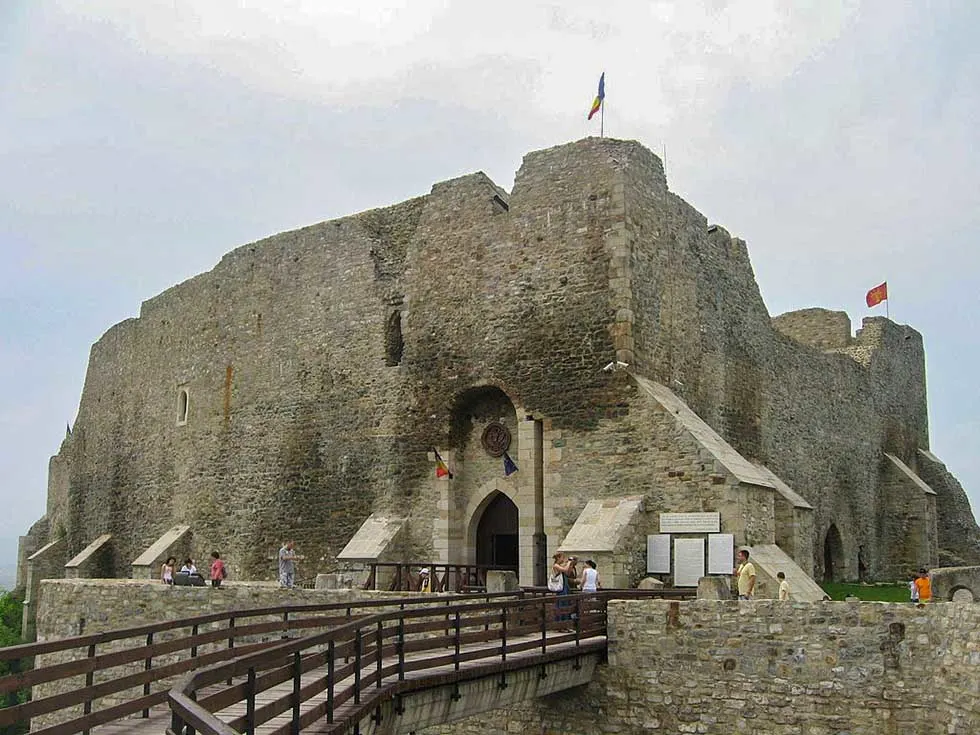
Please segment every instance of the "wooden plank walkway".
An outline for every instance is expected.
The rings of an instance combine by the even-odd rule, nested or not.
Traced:
[[[170,708],[166,705],[152,708],[149,718],[131,717],[93,728],[92,732],[98,735],[164,735],[171,722]],[[576,648],[574,633],[550,631],[547,648],[549,654],[562,653],[573,655]],[[289,680],[256,695],[256,710],[292,692],[293,682]],[[454,674],[455,669],[452,663],[408,672],[405,678],[410,681]],[[507,663],[526,662],[526,667],[532,667],[540,657],[540,648],[507,654]],[[291,710],[256,727],[256,735],[266,735],[291,720]],[[459,671],[467,672],[499,665],[501,658],[497,657],[461,662]],[[216,713],[221,720],[229,722],[246,714],[246,702],[239,702]],[[445,650],[435,651],[430,650],[406,656],[406,662],[415,662],[445,656]],[[499,651],[499,646],[478,643],[461,646],[460,653],[464,654],[479,651]],[[326,676],[326,666],[305,673],[302,678],[302,687]],[[606,636],[595,636],[581,641],[590,648],[584,653],[594,653],[596,646],[605,647]],[[339,720],[356,708],[352,699],[337,708],[335,718]],[[539,635],[532,634],[507,639],[509,644],[528,643],[541,640]],[[301,712],[306,712],[324,700],[327,694],[321,693],[317,698],[301,703]],[[323,732],[327,725],[325,717],[303,732],[311,733]],[[336,685],[338,692],[354,682],[352,676]],[[382,666],[396,664],[396,657],[385,657]],[[221,687],[201,691],[201,698]],[[487,672],[487,676],[500,677],[499,670]],[[395,678],[387,677],[384,684],[391,684]],[[558,638],[566,639],[557,643]]]

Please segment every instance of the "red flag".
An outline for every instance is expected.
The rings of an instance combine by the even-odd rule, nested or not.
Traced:
[[[448,477],[450,479],[454,478],[448,467],[437,451],[433,449],[434,457],[436,461],[436,478]]]
[[[866,299],[867,306],[871,308],[888,299],[887,286],[887,282],[883,282],[883,283],[873,288],[867,292]]]

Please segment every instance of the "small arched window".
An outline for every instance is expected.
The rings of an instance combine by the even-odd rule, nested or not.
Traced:
[[[187,388],[180,388],[178,393],[177,410],[177,425],[183,425],[187,423],[189,404],[189,396]]]
[[[386,326],[385,342],[386,356],[386,366],[396,366],[400,364],[402,358],[404,345],[403,341],[401,325],[401,312],[396,310],[392,312],[388,319]]]

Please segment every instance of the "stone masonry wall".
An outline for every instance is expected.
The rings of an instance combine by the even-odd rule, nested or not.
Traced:
[[[980,563],[980,531],[973,520],[974,516],[967,496],[959,482],[936,456],[926,450],[920,450],[917,454],[914,466],[918,474],[937,494],[937,534],[940,541],[939,556],[939,566],[962,566],[968,564]]]
[[[923,343],[915,330],[870,318],[849,345],[830,355],[792,340],[774,329],[756,284],[746,246],[668,191],[659,159],[635,142],[592,138],[526,155],[509,196],[480,172],[436,184],[428,195],[401,204],[288,232],[236,249],[213,269],[146,301],[139,316],[114,326],[93,346],[77,419],[59,454],[52,527],[64,520],[71,554],[104,532],[113,534],[112,568],[120,577],[151,542],[174,524],[189,524],[204,553],[216,548],[228,560],[233,579],[271,579],[272,558],[282,541],[292,536],[306,558],[300,576],[336,569],[335,556],[372,511],[407,517],[404,552],[420,560],[433,556],[433,519],[439,517],[440,487],[433,479],[432,446],[455,452],[453,428],[462,395],[485,386],[502,390],[523,420],[540,420],[544,433],[544,514],[549,547],[558,543],[590,496],[649,494],[651,511],[692,505],[676,475],[652,482],[650,444],[662,446],[661,427],[602,366],[623,357],[637,373],[667,385],[744,456],[767,465],[814,506],[814,565],[820,570],[823,537],[832,525],[838,529],[851,567],[863,545],[871,577],[890,550],[876,546],[881,451],[889,451],[914,468],[915,452],[928,446]],[[470,486],[483,487],[500,471],[498,463],[473,463]],[[718,488],[711,503],[733,500]]]
[[[823,350],[843,348],[851,343],[851,324],[847,313],[819,308],[810,308],[785,313],[772,318],[772,325],[779,332],[802,344]]]
[[[485,715],[453,725],[424,730],[425,735],[451,735],[527,732],[569,735],[640,732],[775,735],[937,735],[972,735],[980,730],[980,605],[935,604],[922,609],[900,604],[879,603],[687,602],[644,601],[610,603],[610,651],[608,664],[599,668],[590,685],[544,698],[495,717]]]

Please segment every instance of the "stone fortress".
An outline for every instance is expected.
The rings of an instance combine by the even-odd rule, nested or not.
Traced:
[[[718,513],[720,530],[754,551],[764,588],[778,569],[804,579],[895,580],[922,566],[980,564],[980,533],[960,484],[929,449],[923,341],[916,330],[879,317],[865,319],[854,337],[847,314],[817,308],[770,317],[756,284],[746,246],[668,190],[660,159],[636,142],[591,138],[526,155],[510,194],[479,173],[439,183],[418,199],[274,236],[233,250],[214,268],[143,303],[139,317],[114,325],[93,347],[74,428],[50,463],[47,512],[22,540],[21,555],[56,577],[67,560],[97,559],[92,576],[129,577],[137,567],[154,573],[162,557],[181,548],[204,558],[213,547],[228,560],[233,579],[268,579],[274,575],[273,556],[284,538],[294,538],[305,557],[299,576],[356,567],[370,561],[425,560],[512,566],[523,584],[542,584],[556,548],[595,557],[607,586],[631,586],[647,574],[646,536],[660,532],[663,513]],[[452,474],[436,477],[440,457]]]

